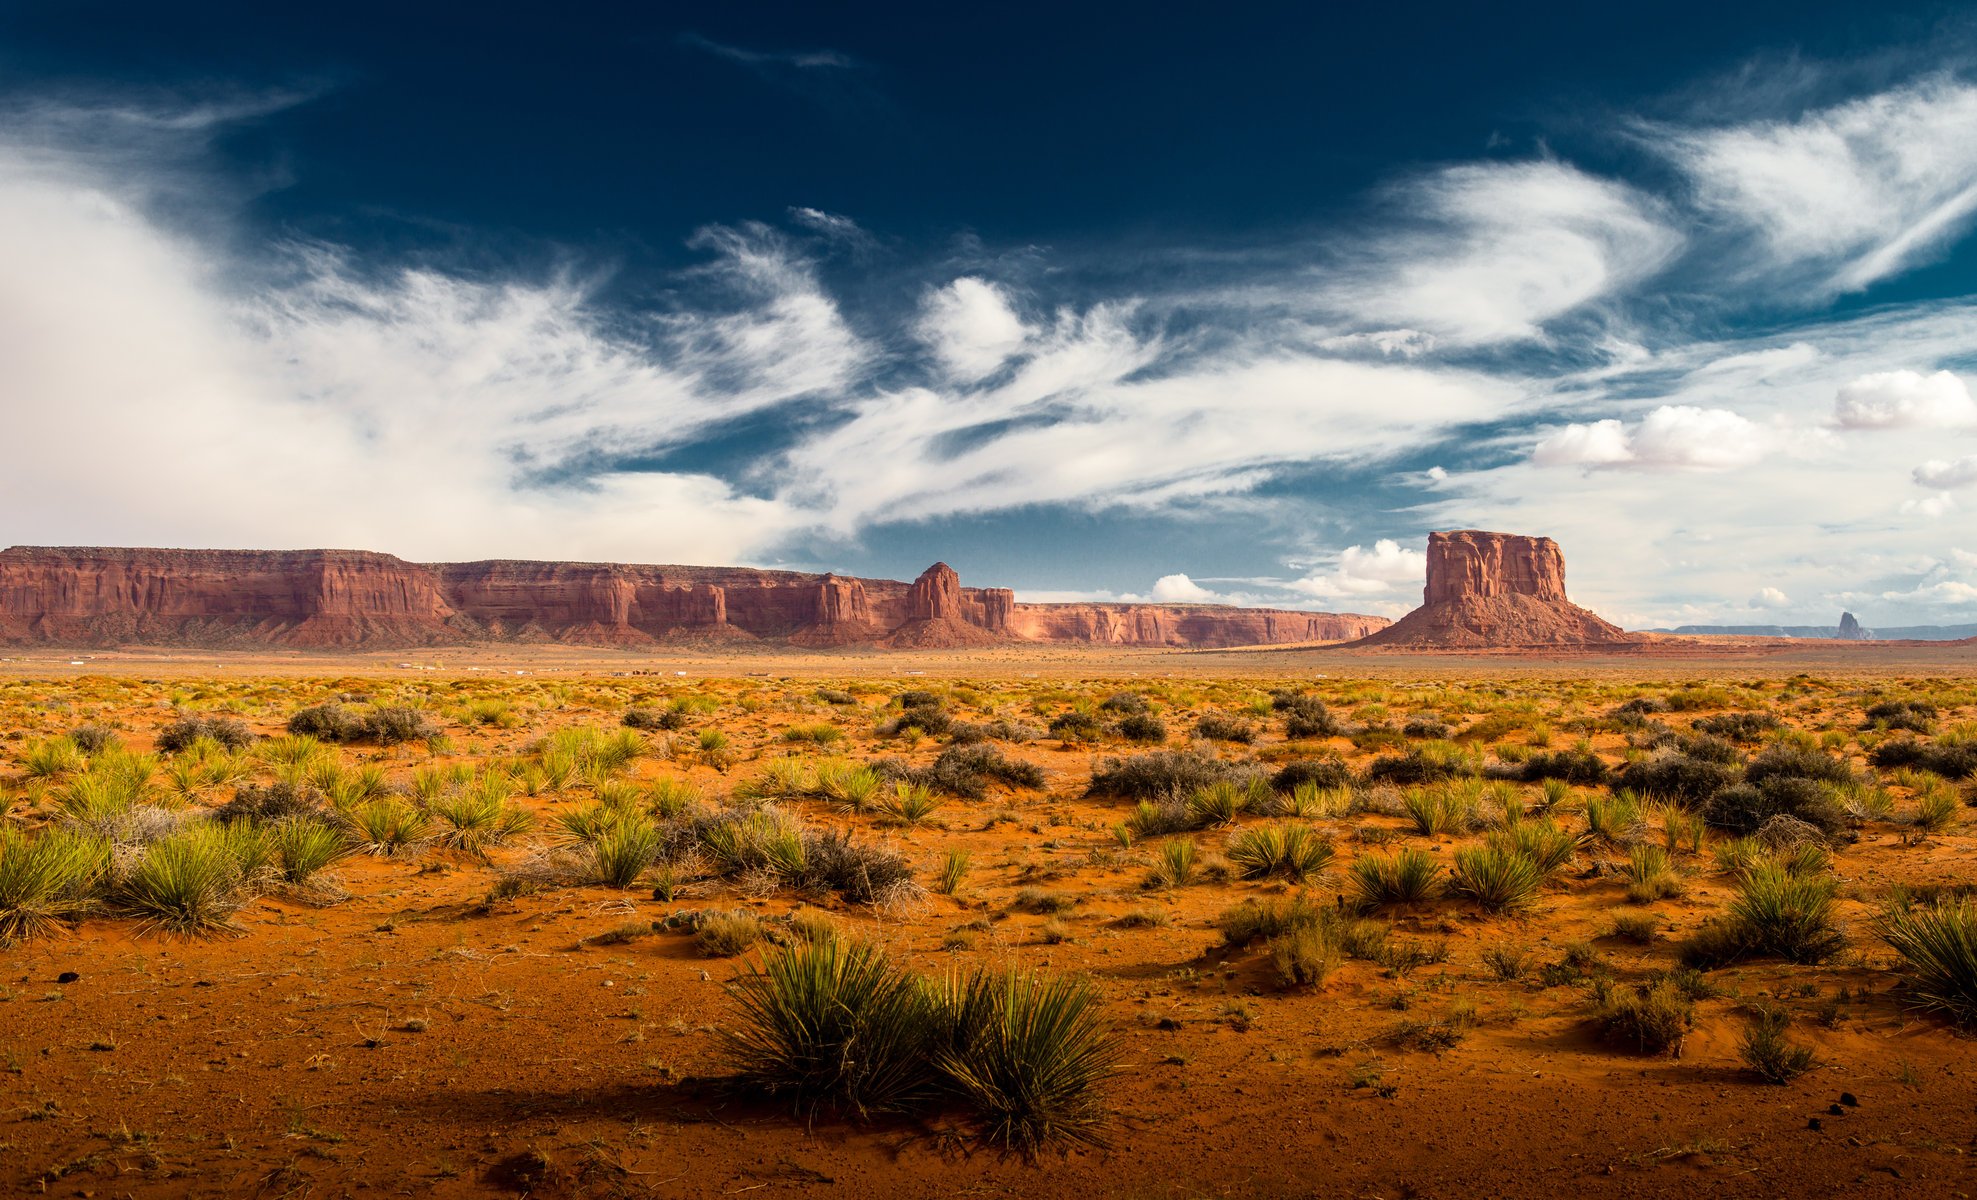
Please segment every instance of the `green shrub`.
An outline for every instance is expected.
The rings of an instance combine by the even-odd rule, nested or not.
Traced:
[[[1300,787],[1309,786],[1329,790],[1348,788],[1353,782],[1351,770],[1343,760],[1335,758],[1293,760],[1284,764],[1271,779],[1270,787],[1281,793],[1293,793]]]
[[[1116,731],[1121,738],[1138,743],[1154,744],[1166,741],[1168,734],[1167,726],[1160,718],[1149,713],[1134,713],[1123,718],[1116,726]]]
[[[305,816],[290,816],[270,825],[270,840],[283,882],[297,886],[307,885],[320,871],[350,853],[349,843],[341,831],[321,821]]]
[[[1977,904],[1965,897],[1939,901],[1933,905],[1892,909],[1878,922],[1877,933],[1903,960],[1897,971],[1905,985],[1908,998],[1917,1007],[1939,1012],[1960,1025],[1977,1027]]]
[[[1810,1048],[1792,1044],[1785,1035],[1790,1023],[1789,1013],[1782,1008],[1765,1007],[1750,1015],[1739,1043],[1739,1055],[1748,1066],[1765,1081],[1776,1084],[1787,1084],[1817,1064]]]
[[[0,825],[0,948],[47,933],[92,908],[93,895],[109,869],[110,847],[103,839],[70,830],[49,829],[31,838],[13,826]]]
[[[1363,855],[1354,861],[1351,868],[1351,885],[1360,905],[1367,907],[1425,902],[1436,894],[1443,868],[1430,854],[1416,849],[1404,849],[1392,855]]]
[[[119,881],[112,896],[118,906],[143,918],[144,923],[187,936],[232,929],[231,916],[247,901],[250,878],[244,865],[242,826],[226,826],[213,822],[201,822],[149,845]]]
[[[1529,857],[1501,845],[1486,845],[1481,847],[1466,847],[1456,851],[1455,864],[1450,873],[1447,889],[1451,895],[1472,899],[1489,912],[1521,911],[1533,902],[1544,878],[1543,872]]]
[[[1694,1003],[1676,982],[1665,979],[1640,988],[1613,987],[1602,981],[1595,994],[1597,1017],[1604,1037],[1634,1044],[1641,1052],[1654,1053],[1672,1051],[1679,1056],[1680,1046],[1693,1025]]]
[[[1231,841],[1225,855],[1244,879],[1263,879],[1277,877],[1299,884],[1321,877],[1334,859],[1334,845],[1310,827],[1295,823],[1242,830]]]
[[[180,714],[160,730],[155,740],[158,751],[164,754],[177,754],[189,749],[202,740],[209,740],[231,751],[244,749],[253,742],[254,736],[245,724],[237,719],[206,715]]]
[[[1105,727],[1103,720],[1094,713],[1078,709],[1074,709],[1060,714],[1050,721],[1047,734],[1068,743],[1079,743],[1096,741],[1104,735]]]
[[[1220,712],[1210,712],[1202,715],[1197,721],[1194,731],[1196,737],[1213,741],[1247,744],[1254,741],[1256,734],[1254,726],[1248,721]]]
[[[1231,782],[1244,787],[1259,776],[1256,769],[1192,751],[1154,751],[1121,759],[1108,759],[1094,775],[1088,789],[1089,795],[1154,800],[1182,797],[1217,782]]]

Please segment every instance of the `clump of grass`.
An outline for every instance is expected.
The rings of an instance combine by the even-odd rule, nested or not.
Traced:
[[[712,957],[731,957],[742,953],[760,942],[765,934],[762,923],[754,913],[746,910],[734,910],[702,917],[696,929],[696,943],[702,952]]]
[[[941,807],[941,801],[924,785],[901,782],[895,785],[893,794],[880,801],[877,807],[885,821],[908,826],[917,826],[928,822]]]
[[[1402,809],[1413,822],[1418,833],[1430,836],[1467,831],[1477,812],[1479,795],[1474,788],[1458,785],[1411,789],[1402,796]]]
[[[1911,1003],[1920,1008],[1939,1012],[1963,1027],[1977,1026],[1977,904],[1966,898],[1940,899],[1932,906],[1896,907],[1879,921],[1877,934],[1903,960],[1897,970],[1904,983]]]
[[[1431,899],[1436,893],[1444,869],[1430,854],[1416,849],[1404,849],[1390,855],[1378,854],[1363,855],[1353,861],[1350,876],[1351,887],[1362,907],[1418,903]]]
[[[1699,930],[1682,944],[1681,956],[1685,966],[1708,970],[1750,956],[1775,956],[1800,964],[1824,962],[1838,955],[1847,943],[1832,914],[1839,883],[1829,876],[1811,872],[1797,873],[1788,862],[1762,861],[1739,873],[1736,895],[1725,918]]]
[[[1309,922],[1296,925],[1270,939],[1268,945],[1272,965],[1280,982],[1287,986],[1316,986],[1322,984],[1337,968],[1344,956],[1333,925],[1321,922]]]
[[[1624,873],[1628,880],[1627,895],[1630,901],[1637,904],[1649,904],[1657,900],[1682,895],[1683,887],[1680,879],[1673,871],[1667,849],[1646,842],[1632,847]]]
[[[1529,907],[1543,883],[1545,875],[1530,857],[1501,845],[1487,845],[1480,847],[1467,847],[1457,850],[1446,890],[1452,895],[1472,899],[1487,911],[1497,913],[1516,911]]]
[[[727,986],[738,1009],[737,1020],[718,1029],[724,1053],[743,1086],[771,1095],[787,1097],[800,1112],[834,1108],[858,1115],[903,1109],[930,1090],[926,1052],[931,1022],[926,992],[912,976],[895,966],[878,947],[866,943],[834,940],[800,944],[775,955]]]
[[[656,825],[641,816],[635,814],[630,818],[601,830],[584,848],[587,868],[585,875],[587,882],[623,889],[632,887],[656,860],[662,847],[662,836]]]
[[[1614,916],[1611,921],[1608,936],[1643,945],[1652,944],[1660,928],[1660,921],[1651,915],[1622,913]]]
[[[253,879],[249,869],[265,848],[254,843],[255,835],[244,826],[201,822],[151,844],[118,882],[113,892],[116,905],[141,917],[145,923],[182,935],[201,935],[233,929],[231,916],[246,902]]]
[[[1766,1006],[1753,1013],[1749,1018],[1739,1042],[1739,1055],[1748,1067],[1767,1082],[1784,1085],[1817,1065],[1811,1048],[1794,1044],[1785,1036],[1790,1024],[1789,1012],[1779,1007]]]
[[[1663,979],[1642,987],[1615,987],[1602,978],[1595,986],[1596,1015],[1604,1037],[1631,1043],[1644,1053],[1670,1052],[1679,1057],[1681,1045],[1694,1022],[1694,1003],[1675,981]]]
[[[1503,982],[1512,982],[1523,978],[1529,970],[1531,954],[1527,947],[1507,944],[1487,948],[1482,955],[1482,961],[1496,979]]]
[[[0,824],[0,947],[47,933],[92,908],[92,895],[109,866],[109,845],[101,839],[71,830],[49,829],[32,838],[17,828]]]
[[[87,764],[84,755],[71,737],[64,735],[31,743],[22,760],[23,771],[31,779],[52,779],[84,770]]]
[[[269,836],[282,881],[293,886],[306,886],[323,870],[351,852],[349,842],[338,829],[310,817],[296,816],[278,821],[271,826]]]
[[[1188,885],[1196,876],[1198,849],[1192,838],[1173,838],[1161,844],[1158,860],[1147,876],[1146,887],[1170,889]]]
[[[944,854],[936,874],[935,890],[946,895],[957,895],[962,888],[971,865],[971,855],[966,849],[950,848]]]
[[[1328,870],[1335,853],[1332,843],[1308,826],[1293,823],[1242,830],[1231,841],[1225,855],[1241,877],[1248,879],[1282,878],[1293,883],[1303,883],[1321,876]]]
[[[1504,830],[1492,833],[1486,841],[1489,845],[1525,856],[1537,867],[1542,877],[1547,880],[1570,863],[1578,845],[1578,837],[1557,825],[1550,817],[1519,820]]]
[[[485,860],[490,848],[504,843],[532,826],[534,818],[527,810],[511,805],[508,781],[497,776],[487,776],[466,792],[441,798],[430,806],[430,813],[439,820],[439,844]]]
[[[394,797],[361,802],[343,811],[341,816],[360,847],[368,853],[380,856],[399,856],[414,853],[424,848],[431,835],[432,819],[427,813]]]
[[[1639,802],[1631,793],[1623,792],[1608,798],[1593,797],[1587,800],[1585,807],[1588,840],[1610,845],[1628,844],[1637,838],[1644,823]]]
[[[1230,825],[1245,812],[1250,810],[1255,800],[1267,793],[1267,789],[1253,783],[1248,787],[1232,781],[1223,780],[1193,791],[1187,798],[1185,811],[1190,827],[1196,829]]]

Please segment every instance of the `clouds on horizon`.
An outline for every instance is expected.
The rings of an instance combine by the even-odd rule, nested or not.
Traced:
[[[288,242],[239,249],[238,230],[189,227],[159,214],[159,194],[200,185],[199,138],[269,106],[45,108],[0,143],[0,367],[0,435],[36,448],[0,485],[6,541],[369,546],[423,558],[514,556],[773,562],[799,544],[848,545],[878,527],[1045,507],[1222,520],[1237,538],[1286,498],[1288,477],[1408,497],[1321,533],[1272,534],[1281,571],[1225,582],[1145,548],[1151,599],[1404,611],[1418,596],[1424,557],[1394,531],[1477,525],[1551,534],[1567,545],[1577,597],[1632,625],[1671,624],[1702,611],[1820,612],[1845,595],[1871,595],[1912,617],[1968,611],[1977,563],[1941,553],[1935,522],[1977,478],[1977,456],[1944,455],[1943,440],[1977,430],[1977,411],[1962,375],[1977,311],[1960,298],[1801,320],[1743,339],[1718,333],[1723,294],[1781,311],[1868,287],[1945,252],[1977,209],[1977,88],[1938,77],[1779,120],[1631,130],[1676,168],[1683,185],[1657,194],[1552,157],[1456,164],[1396,184],[1356,246],[1340,237],[1318,263],[1250,267],[1238,287],[1161,284],[1085,293],[977,266],[940,268],[897,310],[859,308],[823,282],[815,241],[870,243],[850,217],[793,207],[798,235],[751,223],[706,229],[676,303],[638,312],[607,304],[581,271],[506,280],[354,261],[342,247]],[[665,467],[753,420],[785,431],[735,467]],[[117,133],[132,127],[171,131],[178,152]]]

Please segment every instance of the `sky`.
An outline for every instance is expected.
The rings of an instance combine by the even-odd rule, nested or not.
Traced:
[[[1832,623],[1848,608],[1870,627],[1977,620],[1977,22],[1953,5],[1242,5],[1223,10],[1114,5],[571,4],[538,6],[0,3],[0,544],[366,548],[427,562],[502,557],[757,565],[909,579],[934,560],[1026,598],[1220,602],[1398,615],[1419,602],[1429,530],[1480,527],[1558,539],[1574,599],[1627,626]]]

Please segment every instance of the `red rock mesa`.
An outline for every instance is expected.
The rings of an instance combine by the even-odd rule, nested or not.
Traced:
[[[1566,599],[1563,556],[1557,544],[1548,538],[1469,530],[1429,534],[1424,604],[1389,627],[1360,640],[1355,645],[1373,647],[1469,648],[1616,645],[1640,640]]]

